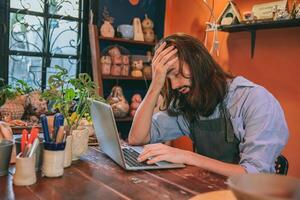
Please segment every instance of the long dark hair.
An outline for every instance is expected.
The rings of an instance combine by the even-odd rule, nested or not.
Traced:
[[[234,76],[224,71],[216,62],[209,53],[202,43],[193,37],[182,33],[176,33],[163,39],[157,44],[156,49],[164,42],[168,43],[165,48],[169,46],[175,46],[178,50],[179,66],[179,72],[186,78],[182,72],[183,62],[188,65],[191,73],[191,86],[189,94],[182,94],[177,91],[179,90],[172,90],[170,80],[166,79],[165,85],[162,91],[162,94],[164,98],[164,104],[161,110],[167,110],[168,114],[172,116],[182,114],[190,121],[196,119],[200,116],[210,116],[214,111],[217,105],[223,101],[227,93],[228,88],[227,79],[232,79]]]

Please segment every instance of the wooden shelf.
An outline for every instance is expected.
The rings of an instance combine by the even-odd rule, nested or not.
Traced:
[[[289,20],[269,21],[264,21],[253,23],[248,24],[244,24],[222,25],[217,28],[221,31],[232,33],[237,32],[242,32],[247,31],[245,32],[250,32],[251,36],[251,58],[255,57],[254,56],[255,45],[256,37],[256,31],[258,30],[271,29],[292,28],[290,27],[300,27],[300,19],[289,19]]]
[[[287,20],[271,21],[263,21],[255,23],[245,24],[239,24],[219,26],[219,30],[221,31],[228,32],[236,32],[251,31],[267,29],[276,29],[283,28],[296,27],[300,26],[300,19],[291,19]]]
[[[108,79],[113,80],[117,79],[122,80],[151,80],[151,78],[149,79],[144,77],[140,77],[124,76],[116,76],[106,75],[102,75],[102,79],[105,80],[110,80]]]
[[[115,118],[116,122],[130,122],[134,119],[132,117],[128,116],[129,117],[121,118]]]
[[[142,45],[151,46],[155,46],[155,43],[151,42],[138,41],[132,40],[121,38],[115,38],[117,37],[112,38],[99,36],[99,39],[102,40],[114,42],[129,43],[127,44]]]

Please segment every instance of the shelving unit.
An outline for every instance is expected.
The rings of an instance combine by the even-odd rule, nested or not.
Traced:
[[[108,93],[115,84],[122,86],[125,96],[130,104],[131,97],[135,92],[139,93],[143,96],[146,92],[148,83],[151,79],[143,77],[121,76],[101,75],[101,50],[108,46],[117,44],[118,45],[124,46],[131,50],[139,49],[142,51],[151,50],[155,45],[155,43],[144,42],[131,40],[120,38],[111,38],[99,36],[98,29],[96,25],[90,24],[89,27],[90,44],[91,48],[92,58],[93,80],[98,84],[99,88],[99,94],[105,98],[110,94]],[[124,118],[115,118],[117,123],[118,129],[124,131],[126,135],[129,131],[133,118],[129,116]],[[142,90],[144,93],[139,92]]]
[[[251,58],[253,58],[255,49],[256,33],[257,30],[272,29],[278,29],[294,27],[300,27],[300,19],[289,19],[289,20],[269,21],[263,21],[254,23],[246,24],[239,24],[229,25],[219,26],[219,30],[225,32],[233,33],[236,32],[242,32],[247,31],[245,32],[250,32],[251,36]]]

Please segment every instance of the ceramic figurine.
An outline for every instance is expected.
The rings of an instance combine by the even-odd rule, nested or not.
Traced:
[[[291,15],[289,14],[287,10],[283,9],[278,9],[276,5],[273,10],[273,19],[274,21],[279,20],[285,20],[290,19]]]
[[[111,57],[120,56],[121,56],[121,53],[118,47],[114,46],[116,47],[111,48],[108,52],[108,53]]]
[[[115,117],[119,118],[126,117],[128,113],[129,109],[129,105],[124,96],[122,88],[119,86],[114,86],[108,98],[107,99],[108,102],[111,106]]]
[[[145,15],[145,19],[142,22],[142,26],[143,30],[144,40],[147,42],[153,42],[155,38],[153,28],[154,27],[153,23],[151,19],[149,19],[147,15]]]
[[[120,76],[121,74],[121,69],[122,71],[121,65],[115,64],[113,64],[111,68],[111,75],[114,76]]]
[[[295,17],[296,19],[300,19],[300,5],[299,3],[295,9]]]
[[[129,61],[129,56],[127,55],[123,55],[122,58],[122,62],[123,64],[121,68],[121,76],[128,76],[129,74],[129,68],[130,70]]]
[[[102,56],[101,59],[101,67],[102,75],[110,75],[111,71],[111,61],[112,63],[111,58],[110,56]]]
[[[133,117],[134,117],[134,116],[136,112],[136,111],[141,103],[142,102],[142,98],[140,94],[134,94],[132,97],[131,101],[130,110],[130,116]]]
[[[28,118],[33,122],[39,122],[40,115],[44,114],[48,112],[48,104],[47,100],[44,100],[41,95],[41,91],[33,91],[27,95],[27,97],[25,101],[25,107],[26,113],[25,111],[26,117],[27,118]]]
[[[139,18],[134,18],[133,21],[134,38],[135,41],[144,41],[144,38],[142,29],[141,22]]]
[[[246,11],[243,13],[244,19],[244,20],[246,23],[250,23],[254,22],[255,19],[252,11]]]
[[[143,67],[143,61],[141,60],[137,60],[132,62],[132,66],[130,67],[132,67],[131,76],[136,77],[142,77],[143,75],[142,71]]]

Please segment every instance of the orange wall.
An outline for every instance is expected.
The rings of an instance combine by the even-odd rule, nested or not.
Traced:
[[[228,69],[236,75],[241,75],[267,88],[279,101],[283,107],[290,132],[289,142],[283,152],[290,164],[289,175],[300,178],[300,157],[298,154],[300,150],[300,78],[300,27],[295,28],[289,28],[257,31],[256,38],[256,46],[254,58],[250,59],[250,34],[246,32],[234,33],[229,34],[227,33],[219,32],[220,45],[220,57],[214,56],[219,63],[226,69]],[[209,17],[209,12],[202,0],[194,1],[196,0],[167,0],[165,27],[165,36],[177,32],[184,32],[194,36],[203,41],[204,36],[205,24]],[[261,3],[270,1],[255,0],[251,1],[235,0],[236,4],[241,12],[252,9],[253,4]],[[217,18],[226,4],[227,0],[215,1],[215,11]],[[186,140],[178,140],[173,143],[176,146],[182,147],[190,149],[190,141]],[[210,32],[208,42],[212,40]],[[211,4],[212,0],[207,1]],[[207,47],[210,48],[210,42]]]

